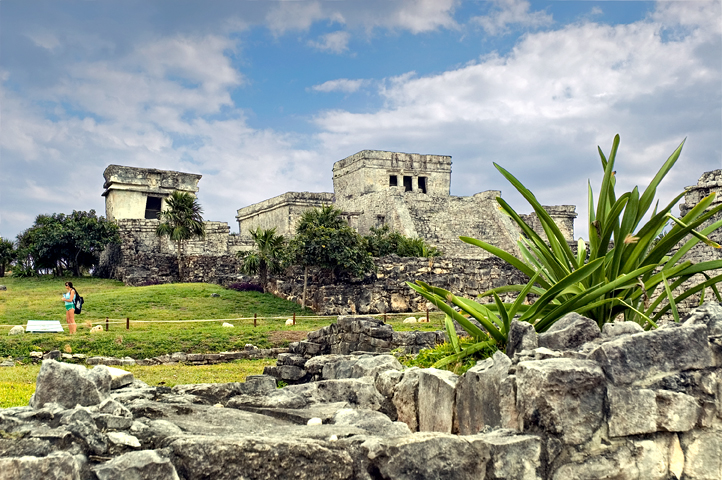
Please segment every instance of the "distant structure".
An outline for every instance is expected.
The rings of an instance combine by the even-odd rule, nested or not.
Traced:
[[[459,236],[478,238],[501,248],[514,251],[520,232],[515,223],[498,209],[496,198],[502,194],[497,190],[490,190],[467,197],[450,196],[451,170],[451,156],[415,154],[372,150],[364,150],[335,163],[333,167],[333,193],[290,192],[238,210],[236,217],[241,238],[249,237],[249,229],[276,227],[278,233],[288,236],[294,235],[296,222],[305,209],[333,204],[342,210],[350,226],[362,234],[368,234],[371,228],[387,225],[393,230],[410,237],[419,238],[451,255],[463,258],[483,258],[488,256],[485,251],[460,241]],[[570,205],[545,207],[570,242],[574,240],[575,207]],[[533,226],[540,228],[539,221],[534,226],[536,215],[526,216]]]
[[[142,219],[158,219],[158,213],[164,208],[164,199],[174,191],[186,192],[195,195],[198,190],[198,183],[202,176],[198,174],[114,165],[108,165],[103,174],[105,179],[104,190],[106,217],[109,220]]]

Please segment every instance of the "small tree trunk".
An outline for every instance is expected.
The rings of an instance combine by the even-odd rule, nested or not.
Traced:
[[[0,263],[0,278],[5,276],[5,263]]]
[[[264,293],[267,293],[267,266],[265,261],[261,260],[259,263],[259,275],[263,290]]]
[[[182,244],[180,240],[178,240],[177,243],[177,250],[178,264],[179,278],[179,282],[183,283],[183,274],[182,253]]]
[[[307,274],[308,266],[304,266],[304,282],[303,287],[302,302],[302,306],[305,310],[306,306],[306,302],[307,282]]]

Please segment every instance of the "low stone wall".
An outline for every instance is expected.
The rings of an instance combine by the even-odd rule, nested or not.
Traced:
[[[348,315],[397,312],[424,311],[427,306],[426,300],[412,291],[406,283],[420,280],[451,291],[458,295],[471,298],[492,288],[512,284],[528,282],[526,276],[498,258],[489,258],[481,260],[441,257],[431,259],[391,256],[375,259],[377,270],[360,281],[348,278],[334,279],[329,272],[319,269],[309,269],[306,302],[316,313],[323,315]],[[282,277],[272,278],[269,287],[275,295],[299,303],[303,300],[303,269],[294,267]]]
[[[278,355],[277,365],[266,367],[263,372],[289,384],[303,383],[320,379],[320,368],[309,360],[320,355],[341,355],[369,353],[386,353],[397,350],[407,354],[415,354],[424,349],[429,349],[445,342],[447,338],[445,331],[407,331],[399,332],[393,331],[392,326],[372,317],[339,316],[336,323],[308,333],[307,340],[290,344],[288,353]]]

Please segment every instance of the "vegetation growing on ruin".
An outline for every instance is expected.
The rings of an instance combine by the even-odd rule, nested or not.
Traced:
[[[205,238],[205,228],[202,216],[202,209],[196,197],[186,192],[175,191],[165,199],[167,208],[158,214],[159,224],[156,229],[156,236],[161,237],[167,237],[176,244],[176,249],[178,261],[179,278],[182,283],[184,279],[183,264],[183,248],[186,242],[194,238]]]
[[[424,258],[441,256],[442,252],[436,248],[428,245],[423,239],[406,237],[398,232],[392,231],[387,224],[379,228],[372,228],[369,235],[364,236],[365,247],[369,254],[375,257],[380,257],[393,254],[403,257],[424,257]]]
[[[589,184],[589,244],[579,239],[577,253],[573,252],[559,228],[529,190],[509,172],[495,164],[504,177],[518,190],[534,209],[543,227],[545,238],[537,234],[508,203],[497,196],[501,209],[515,221],[524,234],[518,242],[521,258],[477,239],[461,237],[462,241],[475,245],[501,258],[530,277],[528,284],[499,287],[483,293],[480,297],[491,297],[494,303],[483,304],[459,297],[450,292],[419,281],[408,285],[455,320],[476,339],[476,344],[466,348],[456,348],[455,353],[435,363],[436,367],[456,362],[471,355],[481,355],[492,345],[505,348],[511,318],[532,323],[538,332],[543,332],[568,312],[577,312],[595,320],[600,326],[619,317],[638,323],[647,329],[656,327],[657,320],[669,310],[679,322],[676,304],[710,286],[720,299],[715,285],[722,280],[722,275],[710,276],[708,272],[722,268],[722,260],[694,263],[683,260],[684,253],[701,241],[713,248],[721,248],[707,236],[722,225],[722,219],[697,232],[697,229],[721,210],[722,205],[706,210],[714,201],[714,193],[703,199],[682,218],[673,217],[671,210],[683,196],[683,191],[661,210],[654,200],[657,187],[679,158],[684,142],[674,151],[642,193],[637,187],[618,196],[615,191],[616,173],[614,168],[619,142],[617,134],[608,157],[598,148],[604,173],[596,204],[593,191]],[[706,280],[676,296],[672,292],[695,274],[705,274]],[[499,295],[511,292],[518,293],[514,303],[503,303]],[[531,305],[525,304],[527,293],[538,297]],[[660,237],[669,221],[675,224],[667,233]],[[469,321],[467,317],[475,318],[483,328]],[[455,311],[449,304],[455,305],[461,312]]]

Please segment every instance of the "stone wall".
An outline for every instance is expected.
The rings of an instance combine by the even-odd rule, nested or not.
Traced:
[[[333,193],[288,192],[283,194],[247,207],[242,208],[237,210],[236,218],[239,228],[240,236],[245,238],[250,237],[249,230],[258,228],[267,229],[276,228],[276,233],[288,237],[294,235],[297,222],[304,211],[311,208],[315,208],[334,203],[334,197]]]
[[[103,278],[113,278],[130,285],[139,285],[151,283],[168,283],[178,280],[178,270],[176,245],[166,237],[160,238],[154,233],[160,221],[156,220],[125,219],[117,221],[121,242],[117,245],[111,245],[102,253],[96,275]],[[229,235],[229,225],[224,222],[204,222],[207,236],[202,240],[192,240],[185,243],[184,250],[185,271],[186,281],[199,282],[220,283],[221,278],[236,274],[240,263],[235,255],[237,251],[250,248],[248,242],[238,236]]]
[[[480,260],[440,257],[431,259],[421,258],[403,258],[394,255],[375,259],[377,271],[360,280],[348,279],[335,280],[329,272],[319,269],[309,269],[306,302],[316,313],[326,315],[338,315],[422,311],[426,309],[426,300],[412,291],[406,283],[420,280],[451,291],[458,295],[472,298],[492,288],[511,284],[524,283],[528,280],[523,274],[496,257]],[[271,292],[280,297],[300,303],[302,299],[303,285],[303,269],[294,267],[284,277],[272,278],[269,287]],[[223,282],[232,282],[231,278]]]

